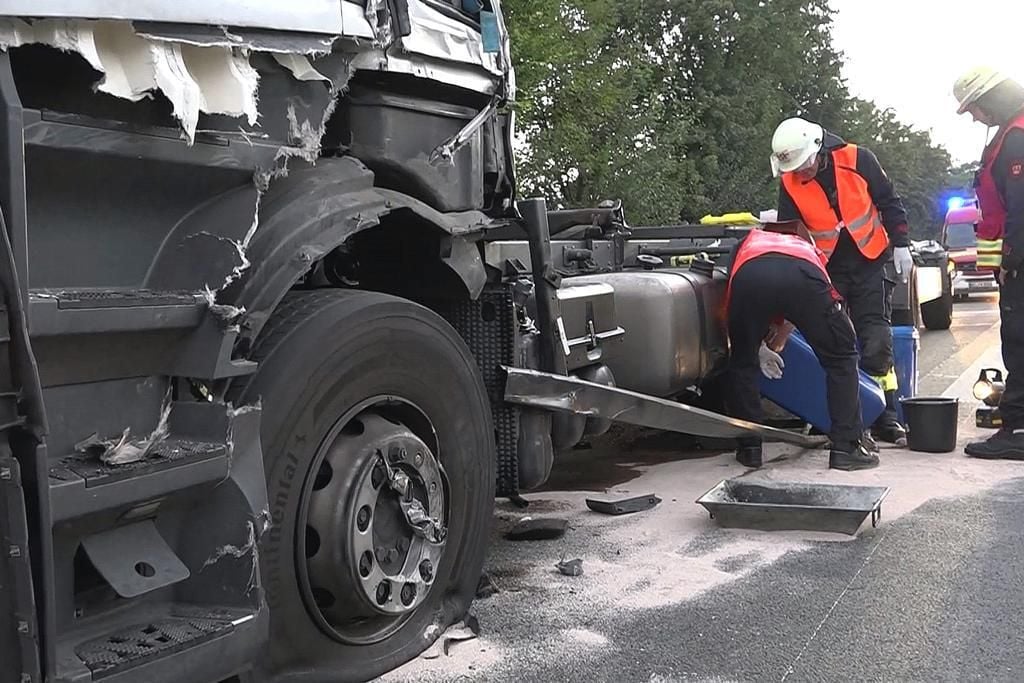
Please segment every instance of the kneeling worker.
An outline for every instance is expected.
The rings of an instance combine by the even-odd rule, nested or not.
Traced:
[[[726,296],[727,317],[730,348],[728,402],[731,415],[760,424],[762,415],[758,373],[780,378],[783,367],[782,358],[765,344],[766,338],[786,320],[796,327],[814,351],[826,374],[828,407],[831,421],[830,468],[849,471],[873,468],[879,464],[878,458],[861,444],[863,430],[859,395],[858,356],[855,331],[826,270],[827,257],[816,247],[805,229],[798,235],[765,230],[752,230],[738,245],[734,252]],[[747,467],[760,467],[762,463],[762,446],[759,438],[740,439],[737,459]],[[779,351],[783,347],[787,333],[783,332],[771,342]]]

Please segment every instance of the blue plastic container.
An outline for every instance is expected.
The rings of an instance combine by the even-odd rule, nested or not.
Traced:
[[[893,331],[893,339],[894,361],[898,384],[897,395],[898,399],[916,397],[918,390],[918,355],[920,347],[920,334],[914,326],[894,326]],[[902,403],[897,399],[897,414],[901,423],[906,424]]]
[[[761,389],[762,395],[791,413],[801,418],[823,433],[830,432],[831,422],[828,409],[825,373],[813,351],[799,332],[794,330],[782,354],[785,364],[783,376],[780,380],[772,380],[761,376]],[[862,420],[866,428],[875,422],[885,408],[884,394],[876,382],[860,370],[860,396]]]

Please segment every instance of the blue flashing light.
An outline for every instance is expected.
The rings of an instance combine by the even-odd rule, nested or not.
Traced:
[[[964,198],[960,197],[953,197],[948,200],[948,210],[954,210],[962,208],[965,204]]]

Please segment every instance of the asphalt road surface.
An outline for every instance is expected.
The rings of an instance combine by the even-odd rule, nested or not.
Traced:
[[[863,474],[829,472],[824,454],[778,450],[774,461],[756,473],[746,472],[727,454],[681,449],[680,436],[621,430],[589,451],[579,451],[557,464],[550,491],[531,494],[527,511],[501,502],[488,570],[499,592],[473,605],[482,628],[481,638],[453,645],[448,656],[417,660],[385,678],[390,681],[1023,681],[1024,675],[1024,464],[977,462],[961,454],[926,455],[900,450],[883,451],[883,467]],[[761,532],[720,529],[693,500],[721,479],[738,476],[891,486],[878,529],[867,522],[856,537],[798,532]],[[920,394],[954,393],[966,400],[973,372],[998,357],[997,311],[992,300],[957,304],[951,331],[922,333]],[[664,500],[655,510],[618,519],[587,512],[582,500],[595,491],[619,496],[655,492]],[[524,515],[566,517],[570,531],[560,540],[512,543],[500,535]],[[557,560],[582,558],[584,575],[567,578],[553,568]],[[978,435],[972,424],[973,406],[965,402],[960,411],[961,440]]]

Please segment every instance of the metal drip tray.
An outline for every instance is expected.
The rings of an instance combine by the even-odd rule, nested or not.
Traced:
[[[889,492],[889,487],[883,487],[764,481],[757,482],[733,479],[722,481],[696,501],[707,509],[714,520],[723,527],[768,530],[802,530],[831,532],[855,535],[867,516],[871,514],[873,527],[878,525],[881,502]]]

